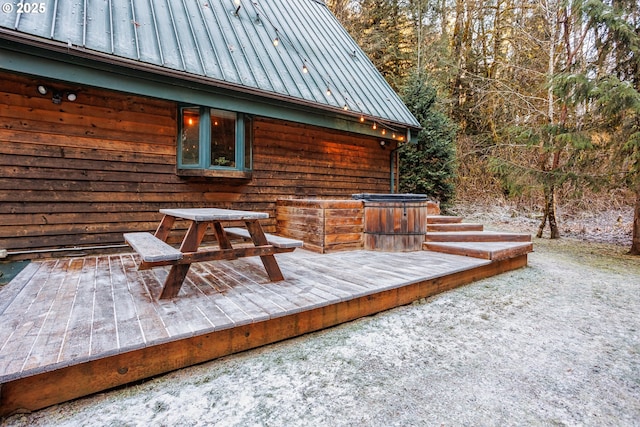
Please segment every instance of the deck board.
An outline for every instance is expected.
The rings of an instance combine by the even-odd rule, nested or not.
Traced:
[[[58,362],[60,353],[63,346],[67,330],[67,326],[76,296],[80,273],[83,263],[82,259],[71,259],[65,265],[64,274],[57,278],[56,283],[50,283],[57,289],[48,311],[32,349],[24,363],[23,370],[36,369],[41,366]]]
[[[122,263],[126,272],[127,285],[136,311],[142,338],[144,344],[158,340],[161,340],[169,336],[164,324],[160,318],[156,307],[153,303],[153,299],[146,290],[146,286],[140,284],[140,278],[137,274],[137,267],[134,256],[121,256]]]
[[[22,293],[24,287],[29,283],[34,274],[42,267],[40,263],[29,263],[24,268],[11,282],[12,286],[4,286],[5,290],[1,293],[3,297],[0,301],[0,314],[4,312],[13,304],[20,300],[20,295],[24,300],[25,296],[23,292]],[[0,332],[0,348],[3,342],[1,331]]]
[[[40,263],[32,263],[23,271],[7,285],[3,286],[2,291],[2,297],[7,299],[1,299],[5,304],[1,314],[3,321],[3,326],[0,330],[0,372],[2,372],[2,360],[3,350],[11,341],[23,321],[24,312],[26,311],[28,306],[35,298],[41,287],[44,286],[44,282],[40,282],[40,287],[31,283],[31,286],[25,288],[26,284],[31,282],[31,279],[42,269],[51,269],[52,265],[43,265]]]
[[[111,257],[109,263],[113,292],[114,310],[117,328],[119,348],[129,348],[145,341],[142,328],[140,327],[139,320],[134,297],[131,293],[124,264],[121,257]]]
[[[296,284],[295,289],[296,293],[309,296],[317,299],[317,301],[330,300],[344,301],[350,297],[351,293],[347,291],[331,286],[320,277],[312,276],[308,276],[308,269],[295,260],[285,259],[279,262],[282,268],[286,268],[288,273],[287,277],[288,281]]]
[[[214,329],[218,329],[235,324],[234,317],[239,320],[248,317],[237,304],[230,300],[222,293],[218,292],[216,288],[208,289],[198,284],[195,284],[191,277],[187,277],[186,286],[192,286],[197,290],[198,296],[196,300],[197,307],[212,324]],[[198,273],[198,277],[204,281],[209,274],[208,270],[204,276]]]
[[[97,260],[96,273],[94,283],[93,293],[94,299],[92,303],[93,310],[91,320],[90,353],[91,355],[103,353],[119,349],[119,341],[116,320],[115,305],[109,265],[109,257],[99,257]]]
[[[21,381],[88,363],[113,363],[116,371],[99,380],[110,386],[126,382],[126,370],[114,364],[126,363],[140,371],[131,378],[144,378],[144,372],[161,372],[183,366],[186,360],[203,361],[209,358],[325,327],[408,302],[415,298],[453,287],[477,277],[474,272],[484,267],[480,275],[492,274],[511,267],[490,267],[493,261],[426,251],[399,253],[356,251],[321,254],[298,250],[276,255],[285,280],[271,283],[258,257],[197,263],[193,264],[177,298],[165,300],[158,299],[169,267],[137,271],[138,256],[130,253],[34,262],[7,285],[0,288],[0,300],[4,301],[0,315],[0,383],[4,392]],[[138,357],[147,358],[167,345],[183,353],[167,354],[172,363],[158,359],[149,366],[140,365]],[[29,397],[18,398],[25,388],[6,399],[36,399]],[[516,268],[526,264],[526,258],[513,264]],[[53,375],[50,380],[53,388],[60,378]],[[461,273],[449,284],[444,278]],[[47,396],[42,402],[55,402],[55,397]],[[68,396],[76,396],[84,391],[70,391]],[[91,385],[93,391],[99,390],[100,385]]]
[[[245,290],[248,297],[258,305],[267,311],[277,313],[286,312],[288,313],[297,311],[305,306],[298,301],[289,298],[275,291],[272,283],[268,281],[253,281],[250,274],[245,272],[243,266],[236,263],[230,263],[227,271],[227,275],[237,281]],[[263,304],[268,301],[268,306]]]
[[[305,292],[299,287],[304,281],[306,277],[301,277],[297,280],[293,277],[287,277],[287,280],[279,282],[270,282],[259,259],[255,258],[248,263],[247,275],[251,272],[257,276],[262,276],[263,278],[260,282],[262,288],[270,290],[266,295],[271,298],[275,295],[279,295],[281,299],[286,299],[293,307],[292,312],[297,311],[301,308],[307,310],[320,305],[325,304],[327,300],[326,296],[319,295],[312,293]],[[288,257],[281,256],[277,259],[283,260]]]
[[[75,358],[88,356],[90,353],[89,339],[91,331],[91,324],[85,320],[91,318],[93,302],[93,292],[81,292],[79,287],[93,287],[95,282],[96,261],[95,257],[82,258],[82,265],[76,285],[74,299],[68,320],[66,326],[64,340],[59,352],[57,362],[65,360],[71,360]]]
[[[29,359],[33,360],[39,356],[39,349],[36,345],[41,339],[41,333],[46,327],[46,323],[55,302],[55,296],[63,281],[69,261],[65,260],[59,260],[49,269],[41,269],[34,275],[33,280],[36,288],[32,294],[34,298],[31,302],[25,300],[27,304],[22,313],[17,305],[13,307],[21,319],[11,340],[8,340],[2,350],[2,360],[3,364],[0,369],[10,372],[22,372]],[[35,350],[36,354],[32,355]]]
[[[237,325],[264,320],[269,318],[269,313],[254,303],[239,291],[241,287],[237,281],[229,280],[228,276],[224,274],[224,270],[217,266],[205,263],[201,263],[196,266],[202,267],[202,277],[210,281],[214,286],[206,288],[201,288],[205,294],[211,296],[216,303],[223,311]]]

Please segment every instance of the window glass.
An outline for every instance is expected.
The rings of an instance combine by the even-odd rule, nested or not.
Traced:
[[[190,175],[200,170],[206,175],[205,171],[212,171],[211,173],[224,174],[229,172],[229,176],[241,176],[235,172],[249,172],[252,168],[252,124],[251,117],[240,113],[218,110],[202,106],[180,107],[180,124],[178,147],[178,168],[182,173]]]
[[[199,108],[183,108],[183,117],[181,137],[181,163],[184,165],[199,165],[200,149],[199,114]]]
[[[236,167],[236,117],[235,113],[225,112],[217,110],[211,110],[211,131],[210,135],[211,145],[211,156],[210,161],[212,167]]]

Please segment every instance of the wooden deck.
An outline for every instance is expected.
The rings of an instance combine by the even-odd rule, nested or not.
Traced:
[[[157,300],[169,268],[138,271],[136,254],[58,259],[31,263],[11,282],[0,290],[0,417],[18,411],[29,411],[219,357],[325,328],[405,304],[475,280],[525,266],[527,255],[495,261],[424,251],[397,253],[359,251],[322,254],[299,250],[276,256],[286,280],[275,283],[270,282],[258,257],[194,264],[178,297],[170,300]]]

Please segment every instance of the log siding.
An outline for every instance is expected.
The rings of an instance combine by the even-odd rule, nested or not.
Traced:
[[[309,197],[348,198],[352,193],[389,191],[390,155],[393,146],[382,150],[376,138],[261,117],[254,117],[253,171],[250,179],[180,177],[176,174],[177,104],[171,101],[143,97],[88,87],[82,87],[0,72],[0,241],[0,248],[13,252],[46,251],[41,254],[13,255],[14,259],[48,256],[47,249],[125,244],[121,233],[154,230],[160,218],[158,208],[219,207],[270,212],[270,219],[264,222],[265,231],[276,231],[276,200],[284,198]],[[78,94],[78,101],[53,104],[50,95],[40,96],[35,89],[39,83],[58,90],[72,90]]]

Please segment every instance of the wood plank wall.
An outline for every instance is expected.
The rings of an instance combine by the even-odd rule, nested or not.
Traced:
[[[277,199],[310,197],[347,198],[355,192],[389,192],[391,146],[383,150],[375,138],[287,122],[258,118],[254,120],[254,171],[251,179],[189,178],[176,176],[177,105],[173,102],[87,87],[82,87],[0,72],[0,237],[0,249],[7,249],[10,253],[44,249],[123,244],[122,232],[154,230],[159,218],[158,209],[162,207],[199,207],[208,206],[265,211],[272,217],[264,223],[268,232],[276,229],[275,213]],[[40,96],[35,89],[39,83],[58,90],[72,90],[78,93],[78,101],[53,104],[50,95]],[[46,252],[42,254],[13,255],[12,259],[33,258],[52,255]]]

